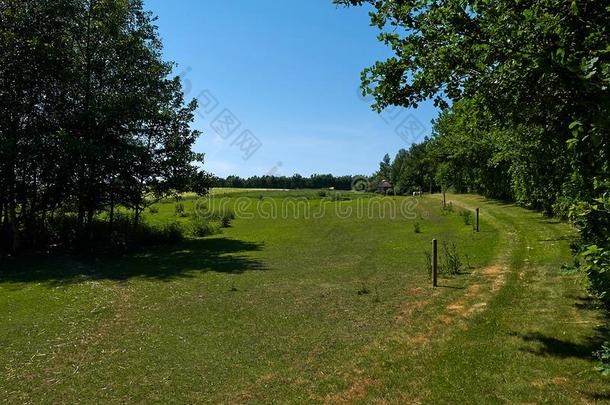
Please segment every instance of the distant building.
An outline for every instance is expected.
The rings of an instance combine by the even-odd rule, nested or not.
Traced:
[[[386,193],[393,188],[392,184],[386,180],[382,180],[378,185],[377,188],[377,192],[385,194]]]

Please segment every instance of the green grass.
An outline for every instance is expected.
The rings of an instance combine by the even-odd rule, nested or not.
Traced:
[[[587,299],[578,278],[560,273],[561,264],[570,260],[569,237],[574,233],[567,225],[551,221],[529,211],[471,196],[448,196],[461,209],[482,208],[480,234],[465,224],[458,212],[442,213],[439,199],[388,197],[381,201],[369,195],[349,193],[320,198],[316,191],[216,191],[205,203],[216,211],[228,207],[238,216],[221,234],[117,258],[39,258],[9,262],[0,275],[0,396],[8,402],[70,403],[75,402],[355,402],[379,399],[394,402],[523,402],[574,403],[608,399],[607,381],[595,372],[591,354],[600,336],[601,315]],[[424,256],[432,238],[454,242],[470,267],[457,277],[441,277],[438,289],[431,289]],[[193,195],[182,200],[189,217],[176,217],[173,200],[157,204],[158,212],[144,214],[149,223],[179,221],[186,226],[202,203]],[[409,207],[409,216],[391,217],[391,206]],[[415,221],[421,223],[421,234],[413,231]]]

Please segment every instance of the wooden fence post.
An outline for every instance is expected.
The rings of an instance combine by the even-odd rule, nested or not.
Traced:
[[[438,252],[437,245],[437,240],[433,238],[432,243],[432,258],[431,256],[432,262],[432,285],[433,287],[437,287],[437,271],[438,271],[437,267],[438,263],[437,256]]]
[[[479,232],[480,230],[480,224],[479,219],[480,209],[478,208],[476,208],[476,232]]]

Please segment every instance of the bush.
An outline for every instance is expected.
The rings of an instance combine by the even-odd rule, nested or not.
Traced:
[[[595,354],[598,359],[600,363],[596,370],[600,371],[604,376],[610,376],[610,342],[606,342],[599,351],[598,350]]]
[[[454,212],[454,208],[452,202],[450,202],[443,206],[442,201],[441,203],[441,213],[442,215],[446,215]]]
[[[184,239],[184,230],[176,221],[154,226],[146,223],[141,223],[134,227],[133,216],[115,212],[113,222],[99,218],[95,218],[88,228],[84,229],[82,234],[77,233],[77,220],[75,215],[70,214],[56,217],[48,223],[49,241],[49,246],[56,251],[119,252],[132,251],[144,246],[168,244],[179,242]]]
[[[158,227],[152,229],[158,233],[156,238],[157,244],[170,244],[179,242],[184,240],[185,236],[183,226],[177,222],[170,222]]]
[[[605,195],[600,198],[589,203],[582,202],[574,206],[570,213],[570,218],[581,231],[581,243],[576,246],[579,252],[578,258],[581,270],[587,275],[590,291],[603,303],[606,308],[610,310],[610,240],[608,236],[610,232],[610,195]]]
[[[231,209],[227,209],[222,213],[223,217],[226,217],[230,219],[231,220],[235,219],[236,216],[234,211]]]
[[[431,275],[432,273],[432,255],[430,251],[424,251],[423,253],[424,259],[424,263],[427,273],[427,274]]]
[[[370,290],[364,282],[363,282],[361,286],[357,291],[357,295],[361,296],[370,294]]]
[[[461,216],[463,220],[465,225],[471,225],[472,223],[472,213],[468,210],[461,210],[460,212],[460,216]]]
[[[587,275],[589,283],[589,291],[593,294],[603,303],[606,308],[610,309],[610,250],[602,246],[594,245],[588,245],[580,255],[580,267]],[[610,247],[610,238],[608,244]]]
[[[144,223],[139,225],[134,230],[130,240],[127,241],[128,245],[145,246],[171,244],[185,240],[184,229],[178,222],[167,222],[166,224],[153,226]]]
[[[421,233],[421,226],[419,222],[415,222],[414,225],[414,232],[417,234]]]
[[[220,220],[221,228],[227,228],[231,226],[232,217],[229,215],[226,214],[222,216]]]
[[[218,225],[206,219],[200,218],[191,222],[191,232],[193,236],[198,237],[203,237],[216,234],[220,232]]]
[[[181,217],[186,217],[184,204],[182,203],[176,203],[175,206],[175,214]]]
[[[587,275],[589,291],[602,303],[606,310],[610,310],[610,237],[610,192],[606,191],[600,197],[587,202],[583,201],[577,203],[572,206],[569,213],[569,217],[575,225],[579,228],[581,240],[572,246],[578,253],[577,260],[580,270]],[[596,355],[600,361],[599,371],[606,375],[610,375],[610,342],[606,342]]]
[[[440,267],[440,272],[451,275],[457,275],[461,273],[463,265],[456,245],[453,243],[443,242],[442,247],[442,253]]]

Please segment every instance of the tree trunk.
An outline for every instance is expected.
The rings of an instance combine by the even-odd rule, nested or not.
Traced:
[[[95,210],[91,207],[89,207],[87,211],[87,236],[89,241],[90,241],[94,238],[93,231],[93,221],[95,213]]]
[[[79,236],[83,234],[82,233],[84,223],[85,211],[84,204],[82,200],[82,195],[80,195],[78,201],[78,205],[77,226],[77,232]]]
[[[140,214],[140,209],[139,204],[137,204],[134,211],[134,228],[137,228],[139,224]]]
[[[112,195],[110,203],[109,220],[110,228],[111,232],[113,231],[114,223],[114,217],[115,207],[114,198]]]
[[[9,225],[8,229],[9,239],[9,247],[8,249],[9,253],[16,253],[19,247],[19,239],[17,222],[16,207],[14,199],[10,204],[9,209]]]

